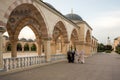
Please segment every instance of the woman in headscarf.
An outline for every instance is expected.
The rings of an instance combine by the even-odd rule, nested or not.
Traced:
[[[79,52],[77,49],[75,52],[75,63],[78,63],[80,59],[78,58],[80,57]]]
[[[84,54],[85,54],[84,50],[81,50],[80,53],[80,61],[82,64],[85,63]]]

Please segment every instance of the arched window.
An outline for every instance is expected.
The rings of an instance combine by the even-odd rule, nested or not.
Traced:
[[[24,51],[29,51],[29,46],[30,45],[26,44],[24,46]]]
[[[31,51],[36,51],[36,45],[34,44],[32,44],[31,49]]]
[[[19,42],[17,45],[17,51],[22,51],[22,46]]]

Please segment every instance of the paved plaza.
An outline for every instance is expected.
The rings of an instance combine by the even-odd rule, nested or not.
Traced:
[[[36,68],[29,70],[19,72],[5,75],[1,76],[0,75],[0,80],[120,80],[120,55],[113,53],[111,54],[99,53],[97,54],[96,54],[87,58],[86,59],[86,63],[84,64],[79,64],[63,62],[58,63],[50,65],[44,66],[37,68]]]

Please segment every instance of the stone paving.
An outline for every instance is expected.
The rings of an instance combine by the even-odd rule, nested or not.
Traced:
[[[110,54],[98,53],[98,54],[91,56],[86,59],[86,63],[84,64],[80,64],[79,62],[79,64],[63,62],[58,63],[46,66],[41,66],[43,67],[36,68],[29,70],[19,72],[6,75],[2,76],[0,76],[0,80],[120,80],[120,55],[114,53]]]

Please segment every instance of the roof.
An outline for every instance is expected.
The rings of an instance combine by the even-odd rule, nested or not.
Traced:
[[[70,13],[70,14],[65,15],[68,19],[72,20],[83,21],[83,19],[77,14]]]

